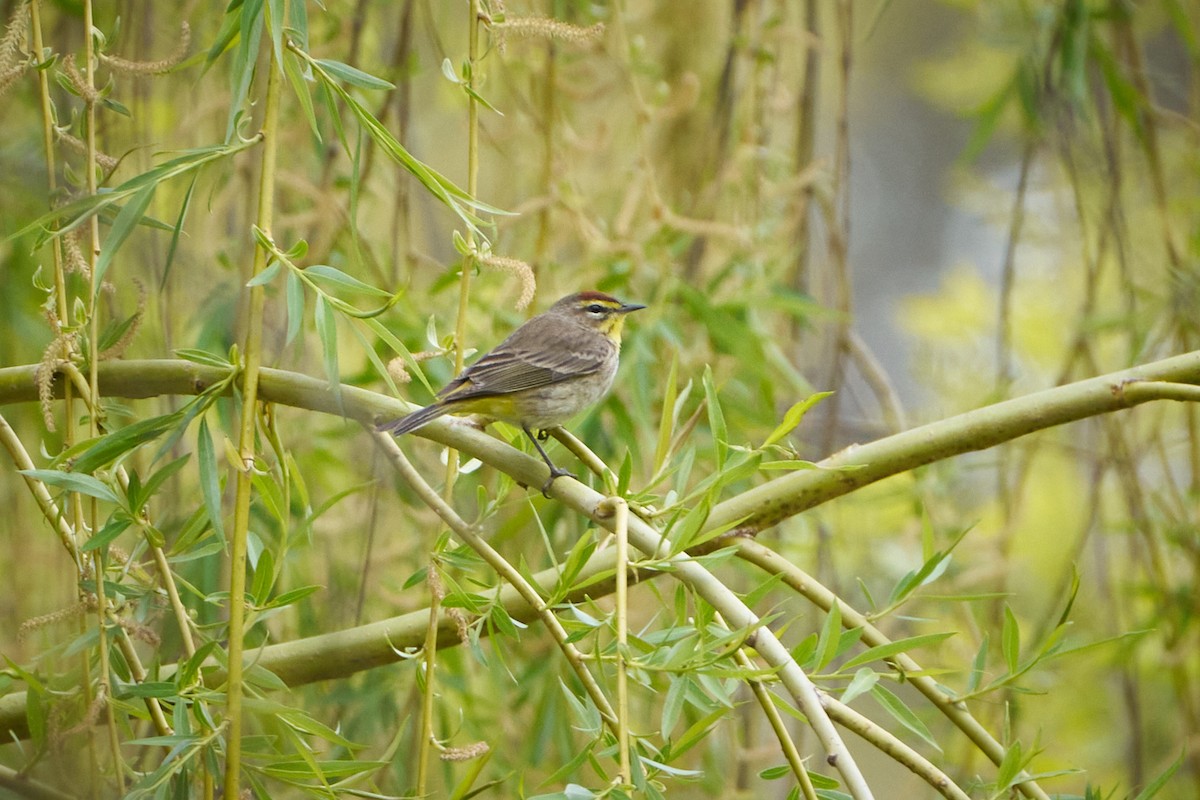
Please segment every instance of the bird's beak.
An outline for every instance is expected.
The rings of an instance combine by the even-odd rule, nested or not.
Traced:
[[[625,314],[646,308],[646,306],[642,304],[630,303],[623,303],[618,310],[620,314]]]

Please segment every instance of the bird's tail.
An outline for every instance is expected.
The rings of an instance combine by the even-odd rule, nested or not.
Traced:
[[[449,412],[448,408],[440,403],[434,403],[397,420],[387,422],[377,425],[377,430],[387,432],[397,436],[410,432]]]

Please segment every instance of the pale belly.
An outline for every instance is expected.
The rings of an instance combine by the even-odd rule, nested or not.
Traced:
[[[561,425],[583,411],[599,402],[609,391],[613,383],[617,366],[614,362],[611,367],[588,375],[529,391],[518,399],[514,398],[514,412],[512,416],[498,417],[504,421],[536,429],[552,428]]]

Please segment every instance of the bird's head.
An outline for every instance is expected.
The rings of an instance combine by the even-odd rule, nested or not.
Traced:
[[[619,344],[624,317],[628,313],[645,308],[643,304],[625,303],[603,292],[591,290],[567,296],[556,302],[550,311],[563,314],[582,325],[595,329]]]

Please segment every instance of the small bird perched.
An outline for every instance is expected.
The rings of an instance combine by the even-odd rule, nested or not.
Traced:
[[[600,291],[585,291],[561,298],[549,310],[528,320],[439,391],[435,402],[396,421],[381,424],[378,429],[399,436],[448,413],[474,413],[520,426],[550,469],[550,477],[542,488],[544,494],[557,477],[572,474],[555,466],[539,442],[550,431],[599,401],[610,391],[618,366],[623,316],[646,306],[623,302]]]

